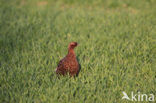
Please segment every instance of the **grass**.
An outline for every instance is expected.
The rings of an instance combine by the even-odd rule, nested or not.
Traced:
[[[132,103],[127,100],[122,100],[122,90],[129,94],[133,91],[135,93],[139,92],[149,94],[153,93],[156,97],[156,15],[156,4],[155,0],[96,0],[77,1],[71,0],[59,0],[61,1],[51,0],[44,1],[38,0],[16,0],[12,1],[1,0],[0,3],[0,102],[3,103],[60,103],[125,103]],[[80,44],[75,50],[81,66],[81,70],[78,77],[74,78],[70,78],[69,76],[61,77],[58,79],[54,71],[60,59],[64,57],[67,53],[67,47],[69,42],[76,41]]]

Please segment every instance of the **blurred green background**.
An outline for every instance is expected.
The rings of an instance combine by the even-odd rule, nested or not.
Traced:
[[[152,94],[156,95],[156,0],[0,0],[0,102],[3,103],[131,103],[131,101],[126,100],[122,100],[122,91],[124,91],[130,95],[132,91],[137,94],[139,90],[143,94]],[[67,53],[67,45],[72,41],[77,41],[80,45],[75,50],[78,59],[81,66],[81,70],[78,77],[72,79],[68,76],[57,78],[55,70],[60,59],[64,57]]]

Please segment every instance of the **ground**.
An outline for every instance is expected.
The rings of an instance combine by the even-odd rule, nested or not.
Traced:
[[[0,102],[3,103],[51,103],[125,103],[132,103],[127,100],[122,100],[123,92],[124,90],[129,96],[132,91],[136,93],[140,92],[143,93],[156,95],[156,0],[84,0],[86,1],[80,0],[34,0],[1,0],[0,3]],[[68,76],[58,78],[55,72],[55,70],[60,59],[64,57],[67,53],[68,42],[75,41],[79,43],[79,45],[75,50],[79,62],[81,66],[81,70],[77,78],[71,78]]]

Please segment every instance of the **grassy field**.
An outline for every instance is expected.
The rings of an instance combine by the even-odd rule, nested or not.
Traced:
[[[124,91],[130,95],[132,91],[136,93],[139,92],[149,94],[153,93],[156,99],[156,0],[76,0],[59,0],[61,1],[53,0],[0,0],[0,103],[133,103],[127,100],[122,100],[122,91]],[[67,53],[67,45],[72,41],[77,41],[80,45],[75,50],[78,59],[81,66],[81,70],[78,77],[74,78],[70,78],[69,76],[61,77],[58,79],[55,73],[55,69],[60,59],[64,57]]]

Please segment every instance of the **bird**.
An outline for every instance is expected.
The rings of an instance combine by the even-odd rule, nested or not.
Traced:
[[[56,69],[56,74],[62,75],[66,75],[68,72],[70,76],[77,76],[79,71],[79,65],[78,61],[76,57],[76,55],[74,51],[74,48],[78,46],[78,43],[76,42],[71,42],[70,44],[69,42],[68,49],[68,53],[64,58],[60,60]]]

